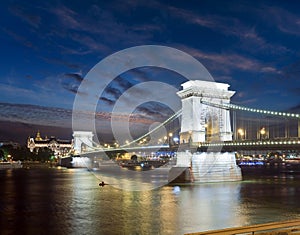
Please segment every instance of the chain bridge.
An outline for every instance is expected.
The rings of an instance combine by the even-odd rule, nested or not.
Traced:
[[[176,93],[182,100],[182,108],[162,123],[147,133],[132,141],[123,143],[116,143],[112,145],[101,145],[93,141],[94,133],[86,131],[74,131],[73,135],[74,139],[74,147],[75,155],[82,157],[87,156],[91,157],[102,153],[139,152],[143,151],[147,152],[158,151],[176,152],[176,163],[170,170],[169,174],[178,176],[178,172],[185,172],[185,176],[195,181],[203,182],[220,181],[230,181],[241,180],[241,171],[236,162],[236,152],[241,153],[257,154],[266,153],[269,151],[300,151],[300,114],[251,108],[230,103],[230,101],[235,92],[228,89],[230,85],[222,83],[194,80],[182,84],[182,90]],[[172,129],[168,136],[163,136],[156,141],[155,145],[153,140],[149,142],[150,136],[161,128],[169,125],[175,121],[181,120],[180,131]],[[178,139],[173,138],[175,133],[179,135]]]

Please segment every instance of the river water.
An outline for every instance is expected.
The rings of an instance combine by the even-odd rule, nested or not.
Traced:
[[[196,185],[167,185],[152,190],[136,191],[123,190],[110,185],[99,187],[99,177],[89,170],[85,169],[68,169],[51,168],[47,169],[20,169],[0,170],[0,234],[179,234],[238,226],[249,225],[284,220],[300,218],[300,180],[299,176],[286,175],[282,174],[263,176],[252,175],[244,177],[244,181],[238,182],[214,183],[204,183]]]

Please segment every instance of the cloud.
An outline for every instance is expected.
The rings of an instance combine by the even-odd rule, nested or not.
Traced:
[[[88,50],[87,50],[83,53],[90,53],[99,51],[102,52],[106,52],[110,51],[109,47],[104,44],[98,39],[98,40],[93,38],[92,36],[84,35],[77,33],[72,33],[71,35],[71,39],[74,41],[79,43],[80,44],[85,46]],[[78,50],[77,51],[78,53]],[[82,52],[81,53],[82,55]]]
[[[59,20],[60,18],[60,23],[65,27],[71,29],[81,29],[82,25],[82,24],[79,19],[79,15],[74,11],[67,7],[61,4],[57,7],[53,7],[48,10],[58,17]]]
[[[230,16],[222,16],[214,14],[201,14],[194,11],[168,6],[172,16],[183,20],[188,23],[210,29],[216,33],[221,34],[227,36],[233,36],[240,40],[236,45],[246,51],[256,52],[256,54],[260,51],[268,51],[268,53],[276,54],[280,54],[285,53],[290,51],[286,47],[281,45],[268,43],[265,39],[256,32],[255,27],[248,25],[241,21],[238,17]],[[247,5],[247,12],[251,11],[253,13],[257,9],[252,8]]]
[[[282,72],[278,77],[284,80],[288,79],[293,81],[296,82],[299,80],[300,72],[300,61],[298,60],[282,68]]]
[[[29,12],[28,7],[26,8],[20,5],[12,5],[9,9],[12,13],[35,28],[39,28],[39,27],[41,23],[41,17],[38,15],[31,12]]]
[[[72,127],[72,110],[68,109],[49,107],[40,106],[36,105],[20,104],[0,103],[0,121],[7,121],[20,123],[40,125],[70,128]],[[132,123],[141,124],[150,124],[154,122],[152,117],[138,113],[129,114],[127,113],[120,113],[118,114],[114,114],[115,119],[121,121],[128,120]],[[111,112],[96,112],[95,117],[98,124],[106,127],[105,131],[108,131],[109,126],[107,122],[110,122],[111,118]],[[80,114],[83,119],[91,117],[89,113],[84,112]],[[159,121],[161,119],[155,119]]]
[[[79,69],[83,66],[77,63],[70,62],[66,60],[53,58],[42,57],[40,58],[47,62],[53,64],[62,65],[67,67],[68,68],[75,69]]]
[[[16,41],[29,48],[33,48],[33,49],[35,48],[36,50],[36,46],[34,46],[34,44],[29,40],[25,37],[18,34],[17,33],[6,28],[2,28],[3,31],[12,38]]]
[[[1,121],[20,122],[30,124],[49,126],[70,127],[71,125],[71,110],[69,110],[58,108],[52,108],[33,105],[19,104],[0,103],[0,111],[1,109],[0,119]]]
[[[261,16],[266,18],[267,17],[269,18],[265,19],[269,21],[272,23],[282,32],[295,35],[300,36],[300,19],[299,15],[294,14],[290,11],[283,9],[285,8],[281,8],[274,6],[265,6],[264,11],[261,11]],[[269,20],[272,19],[272,21]]]
[[[263,67],[262,66],[261,71],[266,73],[270,73],[277,74],[275,73],[279,74],[282,72],[280,71],[275,68],[270,66],[265,66],[267,67]]]
[[[107,10],[105,6],[101,8],[96,5],[89,5],[85,6],[87,12],[91,12],[91,14],[85,15],[80,14],[65,5],[61,4],[56,6],[51,6],[48,11],[55,16],[61,27],[52,27],[51,33],[65,39],[66,38],[81,45],[78,49],[70,48],[70,46],[62,45],[66,52],[79,54],[84,52],[84,54],[97,52],[106,53],[111,53],[111,46],[119,45],[119,47],[124,47],[121,45],[135,45],[146,42],[144,41],[153,37],[151,32],[160,29],[157,26],[148,24],[136,26],[132,24],[127,24],[119,20],[112,11]],[[140,31],[144,29],[142,34]]]
[[[140,106],[136,109],[139,113],[149,117],[150,118],[158,120],[162,120],[167,118],[171,116],[173,113],[169,108],[162,104],[155,102],[149,102]]]
[[[2,97],[13,97],[14,99],[18,98],[22,98],[26,97],[28,99],[33,99],[33,100],[38,98],[37,93],[29,89],[18,87],[13,84],[8,84],[0,83],[0,92]],[[11,100],[13,100],[12,98]]]
[[[151,71],[148,71],[138,68],[126,72],[126,74],[122,74],[115,78],[111,83],[107,85],[100,99],[101,100],[105,101],[108,105],[113,105],[118,98],[128,89],[137,84],[140,82],[142,82],[146,81],[150,79],[149,76],[148,72],[151,73]]]
[[[106,95],[112,96],[115,100],[122,95],[122,92],[118,89],[114,87],[111,86],[107,88],[106,87],[105,92],[108,94]]]
[[[198,49],[184,46],[183,50],[187,52],[193,56],[201,61],[205,61],[209,63],[209,67],[217,71],[222,70],[228,73],[233,69],[244,71],[268,73],[280,73],[275,67],[267,66],[262,62],[256,59],[250,58],[241,54],[229,53],[210,53],[204,52]]]
[[[100,97],[100,100],[103,101],[110,106],[112,106],[115,102],[115,100],[110,99],[106,97],[102,97],[104,96]]]
[[[72,78],[76,81],[78,82],[82,82],[84,78],[82,76],[81,72],[79,73],[65,73],[64,76],[68,78]]]
[[[62,83],[62,87],[68,91],[73,92],[71,93],[77,94],[78,90],[78,88],[79,86],[75,84],[67,83],[63,82],[65,83]]]
[[[78,92],[78,87],[79,87],[81,82],[82,82],[84,78],[82,76],[81,72],[79,73],[67,73],[63,74],[63,78],[61,80],[61,84],[63,88],[75,94],[79,93]]]

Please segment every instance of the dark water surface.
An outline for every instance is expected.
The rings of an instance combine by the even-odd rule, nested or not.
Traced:
[[[85,169],[63,169],[51,168],[49,169],[24,169],[0,170],[0,234],[179,234],[238,226],[300,218],[300,178],[292,175],[282,175],[259,177],[247,177],[241,182],[216,183],[180,186],[180,192],[175,192],[173,184],[148,191],[127,191],[116,188],[110,185],[99,187],[99,179],[92,173]]]

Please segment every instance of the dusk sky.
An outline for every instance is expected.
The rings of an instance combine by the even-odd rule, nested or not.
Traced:
[[[131,47],[145,45],[160,45],[176,48],[191,55],[204,65],[216,81],[230,84],[230,89],[236,91],[231,103],[250,107],[281,111],[292,110],[300,106],[300,3],[296,1],[151,1],[132,0],[126,1],[59,1],[23,1],[19,0],[13,1],[5,0],[0,2],[0,47],[2,57],[0,71],[0,138],[6,139],[8,122],[22,129],[20,125],[38,125],[52,127],[71,127],[70,119],[74,100],[78,87],[85,76],[98,62],[115,52]],[[106,89],[99,101],[97,110],[99,118],[107,121],[116,101],[129,88],[143,81],[162,81],[180,89],[180,84],[186,80],[179,75],[163,69],[145,67],[129,71],[119,76],[110,84],[105,84]],[[149,103],[137,108],[134,123],[145,124],[166,119],[172,112],[161,104]],[[33,134],[29,127],[21,133],[26,136]],[[14,128],[10,128],[10,135],[14,133]]]

